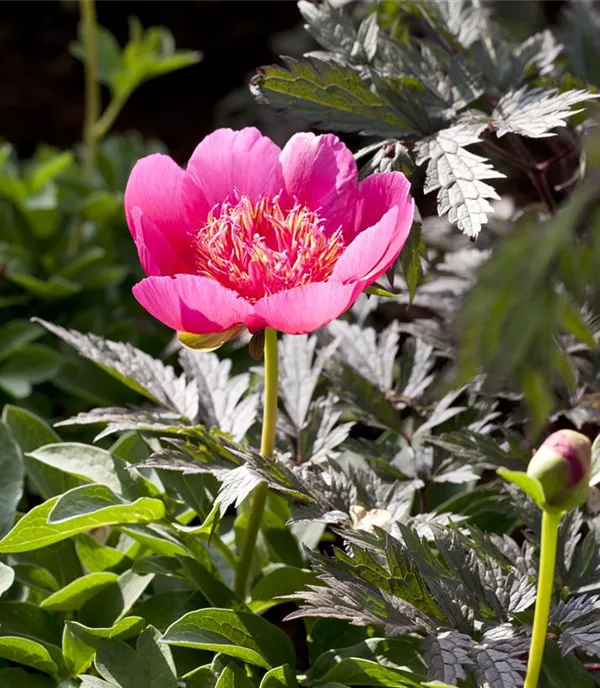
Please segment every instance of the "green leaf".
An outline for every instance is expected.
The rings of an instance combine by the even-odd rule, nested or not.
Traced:
[[[22,454],[9,429],[4,422],[0,422],[0,536],[5,535],[13,525],[18,504],[21,498],[23,491],[24,471]]]
[[[27,175],[25,180],[28,186],[29,193],[33,195],[41,191],[43,187],[65,171],[72,165],[74,158],[73,152],[69,151],[63,151],[52,155],[47,159],[36,163]]]
[[[427,668],[420,652],[420,641],[413,636],[390,638],[370,638],[356,645],[327,651],[314,662],[308,673],[311,683],[320,685],[332,682],[350,685],[377,685],[420,686],[427,673]]]
[[[28,602],[6,601],[8,602],[0,602],[0,618],[2,622],[0,629],[0,634],[29,637],[51,646],[56,646],[60,645],[61,631],[60,626],[53,615]]]
[[[156,554],[167,556],[188,556],[192,553],[180,543],[180,541],[164,528],[157,525],[133,525],[122,526],[121,530],[137,542],[153,551]]]
[[[88,626],[106,628],[113,627],[111,633],[116,633],[115,626],[120,629],[117,623],[124,619],[145,591],[154,577],[153,575],[139,575],[129,569],[119,576],[119,580],[109,586],[84,605],[79,614],[79,621]]]
[[[28,344],[43,336],[43,330],[40,326],[24,320],[13,320],[0,328],[0,361],[4,360]]]
[[[97,36],[97,77],[99,82],[108,86],[111,82],[111,76],[119,69],[121,61],[121,49],[114,35],[104,27],[97,25],[95,29]],[[84,45],[83,32],[83,27],[80,23],[79,28],[79,40],[69,44],[69,52],[75,57],[85,64],[87,58]]]
[[[10,395],[18,399],[27,397],[31,394],[33,385],[41,383],[51,379],[59,373],[62,365],[62,356],[52,349],[41,344],[31,344],[13,354],[10,359],[0,366],[0,387]]]
[[[422,261],[427,255],[426,246],[421,233],[421,223],[413,223],[408,238],[400,255],[400,262],[403,274],[409,289],[410,303],[414,298],[418,284],[423,274]]]
[[[380,665],[376,662],[360,658],[343,658],[317,685],[335,683],[350,686],[356,685],[361,686],[400,688],[422,688],[421,678],[417,675],[412,678],[411,673]]]
[[[73,581],[62,589],[52,594],[43,600],[40,604],[41,608],[52,611],[75,611],[81,608],[82,605],[112,583],[116,582],[118,578],[117,574],[106,572],[94,572],[86,575]]]
[[[208,568],[198,561],[187,557],[178,557],[178,560],[184,569],[190,579],[197,587],[211,604],[216,607],[226,607],[236,610],[249,611],[247,605],[226,585],[215,576]]]
[[[505,480],[514,484],[517,486],[537,503],[540,508],[544,508],[545,500],[542,486],[538,479],[531,477],[524,472],[508,470],[500,467],[497,471],[498,475]]]
[[[25,665],[54,676],[58,674],[59,669],[49,650],[43,645],[31,639],[17,636],[0,636],[0,657],[7,659],[13,662]]]
[[[359,132],[382,136],[393,136],[400,138],[414,131],[413,125],[405,119],[386,101],[369,88],[362,80],[357,71],[336,61],[325,61],[312,57],[306,57],[300,60],[284,58],[285,67],[274,65],[261,68],[251,81],[250,89],[257,98],[280,110],[292,110],[295,115],[323,128],[349,132]]]
[[[97,528],[108,525],[114,525],[120,523],[142,523],[160,521],[165,516],[165,506],[161,500],[142,497],[130,503],[117,495],[105,485],[92,484],[75,488],[61,496],[52,509],[48,517],[48,525],[54,525],[72,521],[76,519],[90,519],[91,528]]]
[[[81,286],[62,277],[54,275],[47,280],[40,279],[32,275],[16,273],[12,272],[9,278],[11,282],[20,286],[33,295],[44,300],[51,301],[64,299],[74,295],[81,291]]]
[[[289,665],[285,665],[269,670],[263,677],[259,688],[296,688],[298,685],[295,673]]]
[[[80,533],[104,526],[125,523],[136,523],[160,520],[165,514],[165,507],[161,501],[147,498],[141,498],[131,503],[125,503],[104,486],[92,485],[73,489],[60,497],[55,497],[36,507],[26,514],[0,542],[0,553],[15,553],[35,550],[65,539]],[[48,522],[52,515],[54,522]]]
[[[25,563],[19,563],[14,565],[15,577],[17,581],[33,590],[40,591],[45,595],[57,591],[60,587],[54,575],[49,571],[43,567]]]
[[[572,688],[575,686],[578,688],[594,688],[595,683],[590,674],[579,660],[571,654],[563,656],[559,647],[554,640],[547,640],[545,645],[540,679],[539,684],[539,688]]]
[[[308,585],[318,585],[319,581],[315,573],[309,570],[283,565],[275,565],[268,568],[252,589],[250,608],[256,613],[260,613],[276,605],[286,602],[286,600],[274,599],[279,596],[291,595],[301,590]]]
[[[98,447],[81,443],[60,442],[62,443],[46,445],[28,453],[28,457],[46,465],[72,475],[81,480],[107,486],[113,491],[119,493],[121,489],[121,483],[116,473],[114,459],[109,452]]]
[[[112,571],[119,573],[126,568],[131,565],[130,559],[122,552],[115,548],[104,545],[89,535],[85,534],[76,536],[75,543],[76,551],[82,565],[90,572]]]
[[[217,679],[211,665],[204,665],[185,675],[186,683],[186,688],[216,688]]]
[[[95,652],[94,647],[88,644],[80,637],[74,634],[68,624],[65,624],[63,632],[62,643],[62,650],[63,656],[68,673],[72,677],[77,676],[87,670],[92,663]]]
[[[176,670],[169,646],[162,646],[157,642],[161,634],[149,626],[138,638],[135,650],[124,642],[115,640],[103,640],[98,643],[95,662],[98,673],[105,679],[123,688],[177,688]]]
[[[295,665],[295,651],[290,638],[280,629],[260,617],[250,613],[211,608],[189,613],[168,628],[161,640],[169,644],[218,652],[231,656],[267,669],[284,664]]]
[[[33,674],[22,669],[18,668],[9,668],[7,669],[0,669],[0,685],[3,688],[56,688],[56,683],[47,677],[40,674]]]
[[[67,621],[66,624],[74,635],[78,637],[88,645],[95,647],[100,640],[118,640],[125,641],[138,636],[145,625],[144,619],[138,616],[126,616],[109,627],[103,628],[90,627],[75,621]]]
[[[136,648],[139,660],[143,668],[141,676],[142,684],[148,688],[177,688],[177,673],[171,650],[167,645],[159,642],[161,633],[149,625],[139,637],[136,644]]]
[[[84,625],[76,621],[67,621],[66,626],[71,634],[80,640],[84,645],[95,648],[101,640],[121,640],[125,641],[138,636],[145,625],[145,620],[138,616],[127,616],[107,628],[92,628]]]
[[[143,82],[161,75],[195,64],[200,61],[202,54],[197,51],[176,51],[174,41],[170,32],[165,27],[152,27],[145,31],[137,19],[132,19],[130,26],[130,39],[122,53],[120,68],[110,73],[110,86],[115,96],[121,96],[128,95]]]
[[[7,425],[12,434],[24,453],[30,452],[45,444],[49,444],[60,442],[60,437],[48,424],[39,417],[30,411],[26,409],[8,404],[4,406],[2,414],[2,421]]]
[[[61,438],[46,422],[28,410],[7,404],[3,410],[2,418],[25,454],[35,450],[41,446],[60,442]],[[63,473],[50,467],[30,459],[25,455],[24,462],[26,472],[35,489],[43,498],[48,499],[56,495],[61,494],[78,485],[78,481],[73,480]]]
[[[220,675],[216,684],[215,688],[254,688],[254,684],[248,677],[244,669],[234,662],[230,662],[223,670]]]

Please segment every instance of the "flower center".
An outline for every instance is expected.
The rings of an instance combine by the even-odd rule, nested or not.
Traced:
[[[263,196],[256,204],[243,194],[236,203],[224,202],[218,211],[210,211],[206,222],[196,234],[194,242],[198,274],[212,278],[251,301],[297,286],[328,280],[336,263],[346,246],[340,229],[329,236],[318,213],[298,204],[287,210],[280,206],[278,197],[270,198]]]

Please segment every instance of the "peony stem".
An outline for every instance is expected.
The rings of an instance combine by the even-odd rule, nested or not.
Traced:
[[[85,171],[89,178],[93,174],[96,164],[98,140],[94,131],[94,127],[100,115],[100,86],[98,80],[98,42],[96,12],[94,0],[80,0],[80,9],[85,58],[84,66],[85,84],[85,107],[83,136],[85,148]]]
[[[539,577],[533,629],[527,671],[524,688],[537,688],[547,634],[547,628],[553,587],[559,525],[562,517],[562,512],[543,510]]]
[[[265,334],[264,354],[265,362],[265,390],[262,433],[260,453],[269,460],[273,457],[276,427],[278,396],[278,355],[277,334],[275,330],[267,328]],[[258,484],[255,490],[245,539],[243,543],[236,574],[235,587],[236,594],[242,599],[246,598],[247,586],[257,538],[261,523],[268,494],[268,488],[265,482]]]

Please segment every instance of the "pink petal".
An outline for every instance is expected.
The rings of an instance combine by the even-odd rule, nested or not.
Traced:
[[[235,325],[243,324],[250,315],[252,308],[250,304],[238,296],[235,292],[224,287],[216,281],[206,277],[179,274],[174,277],[154,276],[146,278],[133,287],[133,294],[140,304],[154,317],[174,330],[197,334],[210,334],[226,330]]]
[[[189,242],[188,231],[190,223],[182,201],[182,186],[185,173],[168,155],[154,154],[138,160],[132,171],[126,187],[124,201],[128,226],[135,240],[137,230],[133,221],[133,209],[139,206],[144,217],[152,223],[173,245],[176,251],[184,253],[189,250]]]
[[[358,180],[358,171],[353,155],[345,145],[335,136],[330,134],[319,136],[309,133],[298,133],[291,138],[281,153],[281,162],[286,191],[301,203],[314,210],[320,209],[320,215],[326,222],[327,229],[332,233],[341,227],[353,234],[354,208],[357,196]]]
[[[372,271],[380,262],[387,252],[396,231],[399,212],[397,207],[392,207],[386,213],[376,224],[358,234],[338,260],[334,268],[330,280],[340,282],[357,281]]]
[[[358,200],[356,211],[355,228],[357,233],[376,224],[390,207],[397,206],[400,210],[400,217],[405,213],[414,213],[413,203],[409,196],[410,184],[405,176],[399,172],[385,172],[371,175],[359,183]]]
[[[253,315],[247,322],[250,331],[255,332],[266,327],[269,327],[288,334],[303,334],[311,332],[330,322],[346,311],[361,292],[356,292],[355,283],[344,284],[331,282],[316,282],[293,288],[258,300],[254,307]]]
[[[154,223],[144,216],[139,206],[135,206],[130,214],[130,220],[134,233],[135,241],[141,263],[147,275],[174,275],[178,273],[186,273],[194,271],[193,255],[186,246],[186,252],[179,255],[166,236],[158,229]]]
[[[202,192],[210,208],[232,196],[234,191],[247,195],[253,203],[258,201],[262,195],[274,196],[282,190],[283,184],[279,160],[280,148],[268,138],[263,136],[256,128],[246,128],[239,131],[228,129],[219,129],[207,136],[196,148],[190,159],[187,170],[187,175]]]

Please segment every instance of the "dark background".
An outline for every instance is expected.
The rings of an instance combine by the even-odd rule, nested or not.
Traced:
[[[128,38],[128,16],[137,16],[145,28],[157,25],[165,26],[173,33],[178,49],[200,50],[205,56],[199,64],[158,78],[142,85],[134,94],[116,122],[115,131],[139,130],[144,137],[155,137],[165,142],[176,159],[184,162],[200,139],[217,126],[258,124],[276,139],[285,139],[299,124],[291,124],[254,104],[247,88],[248,80],[258,66],[278,61],[278,53],[298,54],[313,47],[303,28],[295,1],[217,0],[120,1],[104,0],[96,3],[98,22],[113,33],[122,46]],[[83,120],[83,67],[68,51],[69,42],[76,38],[79,14],[76,2],[10,0],[0,2],[0,137],[13,143],[20,157],[29,157],[40,142],[67,149],[81,139],[81,124]]]
[[[207,133],[219,126],[239,127],[254,124],[282,145],[293,132],[307,127],[298,122],[255,104],[247,88],[248,80],[259,66],[279,61],[279,54],[297,56],[317,47],[302,27],[302,21],[295,0],[100,0],[96,2],[98,22],[111,31],[122,46],[128,41],[128,17],[137,15],[144,27],[163,25],[171,31],[179,49],[201,50],[205,57],[199,64],[158,78],[143,85],[135,92],[116,122],[115,131],[138,130],[145,137],[154,137],[166,143],[172,155],[183,164],[195,146]],[[20,157],[29,157],[40,142],[67,149],[81,139],[83,115],[83,67],[68,51],[69,42],[76,38],[79,13],[76,0],[2,0],[0,6],[0,138],[12,142]],[[498,9],[510,22],[514,31],[527,35],[549,23],[553,24],[566,4],[560,0],[498,0]]]

